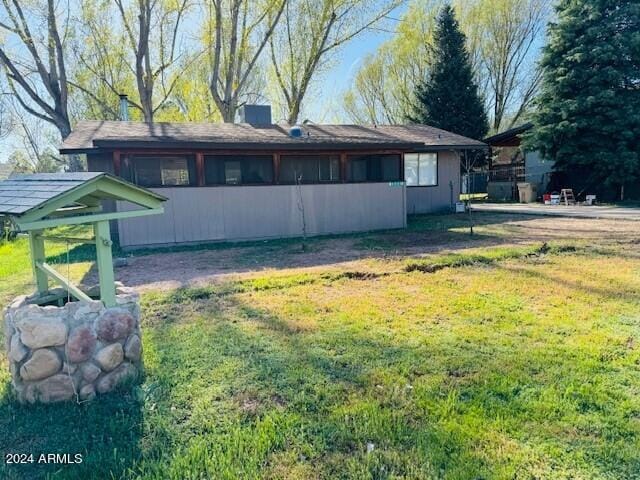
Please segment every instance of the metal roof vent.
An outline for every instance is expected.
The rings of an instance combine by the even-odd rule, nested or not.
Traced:
[[[301,138],[303,134],[303,130],[302,129],[299,125],[295,125],[290,128],[289,133],[290,137],[295,138]]]

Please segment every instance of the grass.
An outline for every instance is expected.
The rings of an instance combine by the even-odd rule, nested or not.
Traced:
[[[393,258],[357,264],[352,271],[279,272],[192,288],[143,295],[145,381],[122,396],[110,395],[88,404],[22,407],[13,400],[6,371],[0,373],[5,390],[0,395],[0,444],[3,453],[83,453],[83,464],[1,466],[0,477],[11,479],[53,478],[230,479],[629,479],[640,478],[640,308],[640,258],[628,245],[559,243],[469,249],[460,254],[435,254],[419,258]],[[0,297],[4,300],[24,289],[29,277],[23,240],[0,247]],[[407,232],[464,229],[464,222],[455,216],[414,219]],[[362,248],[375,246],[386,237],[377,234],[358,237]],[[77,274],[89,264],[77,263]]]

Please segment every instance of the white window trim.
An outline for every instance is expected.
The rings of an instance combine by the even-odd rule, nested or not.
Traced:
[[[404,173],[403,171],[406,186],[409,188],[415,188],[419,187],[422,188],[435,187],[439,186],[439,152],[405,152]],[[420,178],[420,156],[424,154],[436,155],[436,169],[435,184],[427,184],[423,185],[419,184]],[[417,184],[408,184],[406,176],[406,155],[418,155],[418,159]]]

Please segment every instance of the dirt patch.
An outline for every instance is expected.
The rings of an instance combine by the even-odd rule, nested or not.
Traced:
[[[308,251],[302,251],[300,243],[294,242],[246,246],[239,245],[217,249],[157,253],[130,257],[126,266],[116,267],[116,279],[141,291],[174,289],[179,287],[203,285],[234,279],[242,279],[289,270],[300,272],[332,272],[345,278],[367,280],[379,275],[385,261],[420,257],[437,253],[456,253],[467,249],[493,246],[528,245],[557,240],[591,242],[601,244],[632,244],[640,241],[640,223],[633,221],[522,216],[494,214],[476,214],[476,234],[470,237],[464,227],[447,225],[446,221],[454,216],[433,217],[442,220],[442,228],[430,224],[429,228],[310,240]],[[376,273],[369,272],[365,265],[369,261],[377,262]],[[90,272],[89,276],[95,276],[95,272]]]

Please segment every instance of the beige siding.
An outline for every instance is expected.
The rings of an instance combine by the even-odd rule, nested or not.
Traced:
[[[230,241],[298,236],[302,235],[302,224],[298,201],[297,186],[280,186],[206,187],[191,187],[152,189],[169,198],[163,215],[119,220],[120,242],[122,246],[133,246],[226,240]],[[301,187],[308,235],[318,235],[405,227],[406,222],[405,188],[382,183],[366,184],[307,185]],[[118,210],[128,210],[134,207],[119,202]]]
[[[413,214],[428,213],[445,211],[449,209],[452,201],[457,202],[459,198],[460,188],[460,168],[459,153],[451,151],[438,152],[438,185],[427,187],[407,187],[407,214]]]

